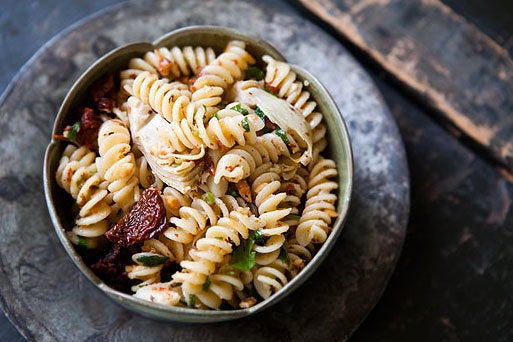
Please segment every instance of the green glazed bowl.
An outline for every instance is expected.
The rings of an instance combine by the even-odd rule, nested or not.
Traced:
[[[237,319],[256,313],[275,304],[300,286],[307,278],[311,276],[333,247],[342,230],[346,219],[351,196],[353,180],[353,163],[351,146],[347,128],[343,118],[332,98],[322,84],[312,75],[298,66],[291,66],[299,78],[309,83],[309,90],[313,99],[317,102],[317,110],[323,113],[327,129],[328,149],[323,153],[336,162],[339,174],[338,179],[339,186],[337,190],[338,200],[337,208],[338,216],[333,225],[333,229],[325,242],[313,258],[298,275],[290,281],[279,291],[267,299],[247,309],[212,311],[166,306],[142,300],[116,290],[107,285],[87,266],[66,236],[66,230],[73,226],[72,205],[69,195],[60,188],[54,178],[65,143],[59,140],[52,139],[46,150],[44,166],[44,188],[47,205],[56,232],[65,250],[82,273],[97,287],[115,301],[129,309],[149,317],[170,321],[193,322],[216,322]],[[285,61],[284,57],[268,43],[260,39],[242,34],[227,28],[212,26],[192,26],[173,31],[163,36],[152,43],[134,43],[117,48],[100,59],[85,71],[73,85],[63,101],[55,120],[53,134],[61,134],[65,126],[80,119],[70,114],[85,98],[87,89],[107,72],[119,70],[127,66],[129,60],[157,47],[185,46],[186,45],[211,46],[216,52],[220,52],[230,40],[241,40],[247,42],[247,50],[259,61],[265,53],[277,60]]]

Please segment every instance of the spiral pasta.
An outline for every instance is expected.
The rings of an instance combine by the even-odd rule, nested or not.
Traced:
[[[266,266],[258,267],[255,269],[253,277],[253,284],[256,290],[261,297],[265,299],[269,298],[272,294],[278,291],[285,286],[288,282],[287,276],[285,275],[286,265],[280,261],[276,260],[271,264]]]
[[[244,140],[237,146],[225,153],[219,160],[214,180],[218,183],[222,176],[231,182],[237,182],[247,177],[254,172],[255,168],[267,162],[279,163],[280,172],[284,174],[286,178],[291,178],[297,168],[297,163],[291,163],[288,159],[291,155],[289,148],[282,139],[274,133],[267,133],[248,139],[248,145]],[[289,136],[289,143],[294,144],[295,140]],[[257,131],[264,126],[254,126]],[[263,122],[258,119],[257,124]],[[251,125],[250,133],[253,129]],[[283,156],[285,158],[280,160]]]
[[[198,106],[215,107],[222,101],[222,95],[227,88],[237,80],[243,77],[243,72],[247,67],[255,62],[254,58],[245,50],[245,43],[240,41],[231,41],[227,46],[224,52],[213,61],[204,67],[201,72],[195,80],[192,86],[193,91],[192,98],[193,102]]]
[[[206,146],[212,149],[223,149],[234,146],[235,144],[244,145],[247,143],[253,143],[257,140],[256,133],[264,127],[263,122],[254,114],[243,115],[233,109],[234,105],[230,103],[227,107],[216,112],[216,114],[209,119],[206,126],[199,118],[194,122],[198,130],[198,134]]]
[[[262,227],[262,222],[246,210],[237,209],[231,212],[229,217],[220,218],[217,223],[206,230],[205,237],[196,241],[195,248],[190,250],[191,261],[183,260],[180,264],[184,271],[173,274],[174,281],[182,283],[182,290],[188,294],[193,294],[204,299],[203,303],[209,307],[217,309],[221,301],[215,299],[214,295],[203,293],[203,284],[207,281],[207,277],[215,272],[216,265],[223,261],[224,256],[232,252],[232,242],[236,247],[241,243],[241,239],[247,239],[249,235],[249,230],[256,230]]]
[[[166,79],[159,79],[156,75],[146,72],[139,73],[130,86],[125,86],[125,89],[132,95],[138,98],[145,103],[150,105],[153,110],[161,115],[169,121],[179,123],[185,117],[183,108],[189,104],[192,95],[187,85],[176,81],[171,83]]]
[[[113,201],[125,212],[139,199],[139,180],[136,176],[136,169],[135,156],[131,153],[130,138],[130,134],[127,128],[123,122],[117,119],[112,119],[104,122],[100,128],[98,136],[99,153],[100,157],[97,160],[98,170],[104,179],[109,182],[108,189],[112,196]]]
[[[149,258],[162,257],[162,255],[156,253],[148,252],[141,252],[133,255],[132,259],[137,265],[130,265],[125,267],[127,275],[130,279],[137,279],[142,281],[142,282],[132,287],[132,291],[136,292],[138,288],[148,285],[160,282],[160,273],[164,265],[161,264],[149,266],[144,264],[141,260],[145,258]]]
[[[280,250],[286,239],[284,234],[289,230],[289,226],[281,220],[291,213],[291,208],[278,209],[278,207],[287,196],[285,192],[278,192],[281,186],[280,177],[276,172],[268,171],[255,178],[252,184],[252,191],[255,195],[255,204],[258,208],[259,218],[264,221],[265,226],[261,230],[263,236],[268,238],[264,244],[255,246],[256,256],[256,263],[262,265],[266,265],[271,263],[279,257]]]
[[[288,258],[289,258],[287,267],[289,271],[291,278],[295,277],[306,265],[312,258],[312,257],[315,252],[315,247],[311,244],[305,247],[299,244],[295,238],[287,241],[286,244],[286,249]]]
[[[299,208],[302,202],[302,197],[305,193],[307,189],[307,183],[305,179],[306,173],[305,169],[296,169],[294,174],[290,176],[287,180],[282,181],[280,191],[286,193],[286,197],[280,202],[280,207],[287,208],[291,208],[291,213],[297,216],[300,212]],[[287,222],[288,224],[297,225],[297,224]]]
[[[79,209],[75,225],[67,234],[73,243],[93,248],[97,245],[98,260],[92,269],[121,273],[112,275],[124,282],[120,289],[131,288],[134,297],[160,304],[201,309],[248,308],[278,292],[310,262],[319,246],[328,236],[332,219],[336,216],[336,163],[321,154],[327,145],[323,114],[317,111],[306,84],[299,79],[288,64],[265,55],[259,63],[247,50],[245,41],[230,41],[218,56],[209,47],[158,47],[130,60],[126,69],[120,71],[116,95],[109,91],[106,102],[117,104],[106,113],[89,110],[87,115],[96,114],[66,128],[62,137],[77,145],[82,122],[98,123],[97,150],[70,144],[65,148],[56,173],[57,182],[75,201]],[[86,124],[86,133],[96,133]]]
[[[182,48],[176,47],[169,49],[164,47],[158,48],[153,51],[148,51],[143,58],[132,58],[128,64],[128,69],[120,71],[121,90],[129,89],[137,76],[144,72],[172,79],[198,74],[202,68],[211,63],[216,58],[215,53],[212,48],[193,47],[187,46]]]
[[[271,57],[266,55],[262,58],[267,64],[265,82],[270,88],[276,91],[278,96],[284,99],[296,108],[300,110],[312,129],[314,148],[313,155],[314,159],[323,151],[327,144],[325,137],[326,132],[326,128],[322,122],[322,113],[314,111],[317,105],[316,102],[310,99],[310,93],[303,88],[303,83],[297,79],[297,75],[292,71],[287,63],[275,60]]]
[[[303,246],[307,246],[311,243],[323,243],[326,239],[329,232],[329,227],[332,217],[336,216],[336,209],[335,207],[336,195],[331,193],[332,190],[337,188],[338,184],[329,178],[335,177],[337,173],[335,161],[328,159],[320,159],[311,171],[308,182],[308,191],[306,195],[307,200],[298,226],[296,230],[296,238],[299,244]]]
[[[104,234],[108,230],[108,225],[106,219],[111,214],[111,210],[106,199],[108,193],[102,180],[97,171],[97,167],[94,160],[96,154],[84,146],[78,148],[70,144],[65,149],[61,158],[56,174],[57,183],[73,197],[80,208],[76,221],[76,225],[69,234],[70,239],[76,244],[79,244],[81,238],[86,240],[85,244],[89,247],[96,245],[96,239]]]
[[[141,69],[157,73],[163,77],[176,78],[198,74],[204,67],[214,61],[216,57],[213,48],[208,48],[186,46],[182,48],[176,47],[169,49],[164,46],[148,52],[144,55],[143,59],[137,58],[132,59],[129,64],[129,68]]]
[[[155,187],[159,189],[163,189],[163,183],[159,178],[154,175],[146,159],[144,156],[139,156],[141,157],[136,158],[136,176],[139,180],[140,185],[144,188]]]

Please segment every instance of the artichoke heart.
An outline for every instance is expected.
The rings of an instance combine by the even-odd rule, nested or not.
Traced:
[[[172,130],[169,123],[164,118],[153,111],[150,106],[146,104],[134,97],[128,98],[128,115],[133,142],[145,157],[155,175],[161,179],[164,183],[177,189],[184,194],[193,188],[201,169],[196,167],[194,160],[203,157],[205,151],[202,146],[199,153],[193,154],[178,154],[172,143],[174,138]]]
[[[313,145],[311,127],[299,110],[286,101],[271,94],[260,88],[254,87],[239,91],[240,100],[250,105],[255,105],[259,107],[269,119],[272,122],[280,127],[284,131],[292,136],[301,138],[308,148],[298,157],[290,156],[294,162],[308,165],[312,159],[312,151]]]

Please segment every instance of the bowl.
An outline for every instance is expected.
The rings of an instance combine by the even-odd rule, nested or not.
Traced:
[[[61,155],[65,145],[63,141],[53,138],[47,147],[44,164],[44,188],[46,201],[54,228],[66,252],[78,268],[93,284],[116,302],[140,314],[162,320],[186,322],[217,322],[242,318],[263,310],[275,304],[295,290],[311,276],[326,257],[335,244],[342,230],[346,219],[350,201],[353,181],[353,165],[351,145],[347,127],[339,110],[325,87],[310,73],[298,66],[292,65],[292,69],[300,79],[307,82],[312,98],[317,102],[318,110],[323,113],[327,132],[328,147],[324,154],[335,161],[338,169],[337,210],[338,216],[333,224],[333,228],[327,239],[312,259],[296,277],[291,280],[277,293],[249,308],[232,310],[200,310],[191,308],[171,307],[146,301],[113,289],[103,281],[87,266],[82,257],[68,239],[66,233],[73,225],[72,206],[69,195],[56,184],[55,175]],[[187,45],[210,46],[220,52],[230,40],[244,40],[247,44],[247,50],[259,61],[263,55],[269,55],[276,60],[285,61],[284,57],[270,44],[260,39],[239,33],[231,29],[213,26],[192,26],[173,31],[150,43],[145,42],[129,44],[118,48],[102,57],[84,72],[73,85],[65,97],[56,117],[53,129],[53,136],[61,134],[65,126],[77,120],[73,115],[71,109],[79,106],[84,100],[88,87],[109,71],[115,71],[126,67],[130,58],[142,56],[145,52],[160,47],[183,46]]]

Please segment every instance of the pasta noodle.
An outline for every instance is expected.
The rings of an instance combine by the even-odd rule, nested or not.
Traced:
[[[267,299],[274,293],[278,291],[282,288],[288,283],[288,279],[285,275],[286,266],[278,260],[267,266],[258,267],[255,269],[253,277],[254,277],[253,283],[257,292],[263,299]]]
[[[96,245],[96,238],[100,237],[108,230],[108,224],[106,220],[111,213],[111,210],[106,199],[108,193],[102,180],[98,173],[94,159],[96,154],[84,146],[78,148],[70,144],[65,148],[56,173],[57,183],[69,193],[75,200],[80,209],[79,213],[75,222],[77,224],[68,234],[71,240],[77,244],[84,243],[87,245]]]
[[[97,160],[99,175],[108,182],[108,189],[112,196],[113,201],[125,212],[139,199],[139,179],[136,175],[136,169],[135,156],[131,153],[130,136],[128,129],[122,121],[115,119],[104,121],[100,128],[98,136],[99,156]]]
[[[322,113],[318,111],[308,89],[287,64],[265,55],[260,62],[251,55],[242,41],[231,41],[218,56],[210,47],[160,47],[132,59],[119,74],[120,83],[114,94],[106,94],[115,105],[106,112],[101,111],[102,105],[90,110],[100,124],[94,144],[82,147],[76,136],[81,133],[81,123],[66,127],[62,137],[70,142],[64,149],[56,174],[57,183],[74,199],[78,208],[74,226],[68,233],[70,240],[96,256],[94,269],[108,269],[100,275],[117,289],[130,289],[135,297],[164,305],[203,309],[248,308],[278,292],[311,261],[320,244],[326,240],[336,213],[337,164],[321,154],[327,145]],[[287,119],[277,118],[283,112]],[[289,118],[298,121],[288,125]]]
[[[323,151],[327,143],[325,137],[326,129],[322,121],[322,113],[314,111],[316,105],[315,101],[310,100],[310,93],[303,89],[303,83],[297,79],[296,74],[290,70],[290,66],[286,63],[274,60],[272,57],[266,55],[262,58],[267,64],[267,70],[265,79],[269,86],[278,91],[278,96],[284,99],[295,107],[300,110],[312,129],[313,134],[314,150],[314,160],[318,154]]]
[[[337,183],[328,179],[337,175],[336,166],[333,160],[325,159],[320,159],[313,168],[309,176],[308,189],[305,206],[298,226],[296,230],[296,239],[300,245],[306,246],[312,242],[317,243],[322,243],[326,240],[329,230],[329,225],[333,215],[336,215],[335,206],[336,196],[330,192],[338,187]]]

